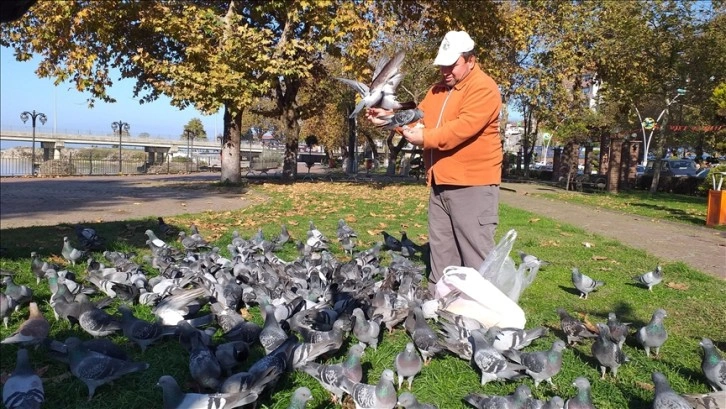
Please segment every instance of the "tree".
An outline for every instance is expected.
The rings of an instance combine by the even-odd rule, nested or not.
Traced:
[[[147,132],[142,132],[137,136],[140,138],[146,138],[146,139],[150,138],[150,134]]]
[[[198,140],[208,140],[207,135],[202,122],[199,118],[192,118],[184,127],[181,137],[181,139],[185,139],[192,135],[192,138]]]
[[[316,135],[308,135],[305,139],[305,143],[308,148],[309,151],[311,151],[314,146],[318,144],[318,139]]]

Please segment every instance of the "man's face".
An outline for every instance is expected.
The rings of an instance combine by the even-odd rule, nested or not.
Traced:
[[[454,64],[449,66],[440,66],[440,70],[445,84],[450,87],[454,86],[466,77],[470,73],[474,66],[474,57],[470,55],[468,59],[466,59],[461,55]]]

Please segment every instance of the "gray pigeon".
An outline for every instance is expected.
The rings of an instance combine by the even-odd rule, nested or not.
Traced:
[[[336,79],[348,85],[358,92],[362,98],[349,117],[352,118],[364,107],[370,108],[375,107],[379,107],[389,110],[397,110],[402,108],[402,104],[397,101],[395,93],[396,89],[403,78],[403,74],[399,70],[405,56],[405,52],[397,52],[391,60],[386,57],[380,59],[374,71],[372,82],[370,86],[354,80],[336,77]]]
[[[404,378],[407,380],[409,390],[411,390],[413,379],[421,370],[423,365],[423,361],[419,355],[413,343],[411,342],[406,344],[405,349],[396,355],[394,362],[395,370],[398,376],[398,389],[400,391]]]
[[[164,375],[159,378],[157,385],[162,388],[163,398],[163,409],[228,409],[237,408],[255,402],[259,396],[255,393],[244,392],[234,393],[217,393],[211,394],[183,393],[176,380],[172,376]]]
[[[472,393],[464,397],[464,401],[478,409],[525,409],[532,396],[530,388],[526,385],[519,385],[512,395],[502,396],[493,395],[495,396]]]
[[[630,323],[623,323],[619,321],[615,313],[611,312],[608,315],[607,325],[609,330],[611,340],[617,343],[621,349],[623,345],[629,332]]]
[[[704,353],[701,368],[709,384],[714,391],[726,391],[726,361],[721,356],[711,340],[704,337],[700,343]]]
[[[564,400],[560,397],[558,396],[554,396],[546,403],[540,408],[543,409],[563,409],[565,404]]]
[[[215,356],[225,374],[230,375],[233,368],[234,368],[244,362],[249,356],[249,345],[244,341],[231,341],[215,346],[214,350]]]
[[[525,268],[531,269],[529,270],[535,269],[539,270],[542,266],[546,266],[550,264],[549,262],[542,260],[537,257],[533,255],[528,254],[522,251],[518,251],[518,255],[520,256],[521,262]]]
[[[376,385],[372,385],[354,382],[346,378],[344,378],[341,384],[341,389],[350,395],[355,405],[356,409],[391,409],[395,407],[397,403],[397,395],[393,381],[394,377],[393,371],[389,369],[385,369],[382,373],[379,381]]]
[[[84,305],[83,309],[78,318],[79,325],[88,333],[95,337],[102,337],[110,335],[122,330],[121,322],[115,317],[107,313],[102,309],[95,306],[89,302],[83,304]]]
[[[42,343],[47,337],[50,329],[50,325],[46,319],[40,312],[36,303],[32,301],[29,305],[29,318],[21,324],[17,331],[1,341],[2,344],[19,343],[22,345],[36,345]]]
[[[11,409],[40,409],[42,404],[45,400],[43,384],[41,379],[33,370],[30,363],[27,349],[20,348],[17,352],[16,365],[15,369],[5,383],[3,387],[3,401],[6,408]]]
[[[653,271],[647,272],[638,276],[632,277],[636,282],[643,285],[647,287],[649,291],[652,291],[652,287],[660,283],[663,278],[662,269],[660,265],[657,265]]]
[[[598,336],[588,329],[583,322],[573,317],[562,308],[558,308],[557,312],[559,316],[561,328],[566,336],[568,345],[573,345],[578,342],[579,342],[584,338],[594,338]]]
[[[599,335],[591,347],[592,354],[599,363],[602,375],[601,379],[605,379],[606,368],[610,368],[614,378],[617,378],[617,368],[628,360],[619,345],[612,341],[608,326],[606,324],[598,323]]]
[[[15,311],[18,311],[20,307],[32,301],[33,295],[33,291],[28,287],[24,285],[19,285],[14,282],[12,276],[5,276],[2,281],[6,287],[4,293],[7,296],[14,300],[15,306]]]
[[[695,409],[726,409],[726,391],[718,391],[705,394],[688,394],[680,395]]]
[[[488,329],[488,335],[492,340],[492,346],[500,352],[511,349],[520,350],[529,345],[536,339],[547,335],[549,331],[544,327],[538,327],[531,329],[507,328],[501,328],[494,326]]]
[[[83,345],[79,339],[75,338],[69,338],[66,343],[68,349],[69,363],[70,368],[73,375],[87,385],[89,393],[88,400],[91,400],[97,387],[113,381],[127,374],[144,370],[148,368],[149,364],[144,362],[132,362],[116,359],[90,350]]]
[[[663,320],[667,315],[666,311],[662,309],[658,309],[653,314],[650,322],[645,326],[639,329],[636,335],[636,339],[644,348],[648,357],[650,357],[650,348],[655,348],[655,355],[658,356],[660,347],[664,344],[668,336],[664,325]]]
[[[439,408],[435,405],[427,403],[422,403],[418,402],[417,398],[410,392],[403,392],[398,398],[398,405],[406,409],[437,409]]]
[[[577,394],[565,402],[564,409],[597,409],[592,402],[591,395],[591,389],[589,381],[583,377],[577,377],[573,383],[573,384],[577,389]]]
[[[393,114],[379,117],[382,121],[383,120],[388,122],[380,125],[378,125],[386,129],[394,129],[399,127],[403,127],[417,121],[423,117],[423,112],[417,108],[412,109],[408,109],[395,111]]]
[[[191,346],[189,362],[190,376],[201,386],[213,390],[217,390],[220,384],[220,380],[222,376],[222,369],[215,355],[201,339],[200,333],[195,333],[191,338]]]
[[[307,406],[307,402],[312,399],[312,394],[310,390],[306,387],[298,387],[294,392],[289,405],[287,409],[303,409]]]
[[[69,240],[67,236],[64,236],[63,240],[64,244],[61,253],[63,258],[74,265],[75,265],[77,261],[85,256],[87,252],[75,248],[71,245]]]
[[[263,328],[259,335],[259,340],[265,350],[266,354],[268,354],[285,342],[288,337],[288,335],[281,327],[275,315],[275,307],[269,304],[264,306],[265,314],[265,320]]]
[[[367,320],[362,309],[356,308],[352,311],[353,323],[353,333],[360,343],[365,346],[370,346],[376,351],[379,340],[382,316],[374,316],[371,320]]]
[[[421,355],[424,360],[424,365],[428,365],[433,356],[441,352],[443,348],[436,334],[427,323],[419,306],[410,311],[409,316],[410,318],[412,314],[415,321],[413,330],[411,334],[414,344],[421,354]]]
[[[7,296],[3,293],[0,293],[0,318],[1,316],[5,328],[8,328],[8,324],[10,316],[15,308],[15,301],[11,298]]]
[[[469,339],[473,349],[472,358],[473,363],[481,370],[481,386],[493,380],[512,379],[516,379],[524,375],[519,371],[523,371],[525,367],[508,361],[502,354],[493,347],[488,339],[482,334],[482,330],[472,330]]]
[[[526,368],[525,372],[534,380],[535,387],[538,387],[541,381],[547,381],[551,386],[555,386],[551,378],[559,373],[562,367],[562,352],[566,347],[564,341],[558,339],[554,341],[550,349],[546,351],[522,352],[515,350],[511,350],[504,353],[508,358],[522,365]]]
[[[692,409],[692,406],[682,397],[674,392],[670,386],[666,377],[661,372],[652,372],[652,379],[655,386],[655,395],[652,408],[655,409]]]
[[[300,368],[303,371],[313,377],[327,390],[333,394],[333,403],[337,404],[342,400],[343,392],[341,388],[343,378],[346,378],[356,383],[360,382],[362,378],[362,373],[361,358],[365,348],[359,344],[354,344],[349,350],[346,360],[337,364],[329,364],[329,365],[310,362]]]
[[[576,289],[580,291],[580,298],[587,299],[589,293],[606,284],[602,281],[595,280],[590,277],[586,275],[581,273],[577,268],[572,268],[572,282]]]
[[[148,346],[165,336],[174,335],[177,328],[176,326],[169,326],[163,325],[153,322],[149,322],[136,318],[128,307],[121,305],[118,309],[122,315],[121,325],[123,333],[129,340],[137,344],[141,349],[143,353]]]

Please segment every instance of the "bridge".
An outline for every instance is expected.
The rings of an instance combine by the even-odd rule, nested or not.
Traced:
[[[189,141],[180,139],[170,139],[131,137],[127,135],[119,136],[80,134],[46,133],[35,131],[35,141],[40,142],[44,160],[56,159],[60,158],[60,150],[67,145],[110,146],[118,147],[120,142],[122,147],[143,148],[148,154],[148,163],[164,162],[166,155],[181,151],[204,152],[210,154],[220,154],[221,147],[218,141],[198,140]],[[33,142],[33,131],[0,130],[0,141],[12,141]],[[243,141],[239,147],[243,157],[259,156],[265,148],[262,144],[254,142],[250,143]]]

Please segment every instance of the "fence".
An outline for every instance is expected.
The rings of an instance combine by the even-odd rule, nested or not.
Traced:
[[[63,159],[35,162],[35,173],[39,176],[78,176],[132,174],[144,174],[148,173],[161,174],[170,174],[194,172],[211,169],[211,158],[201,157],[196,157],[189,161],[184,158],[173,159],[169,156],[165,162],[150,164],[138,159],[124,159],[121,163],[121,170],[118,159],[96,159],[91,156],[74,155]],[[23,176],[33,175],[30,157],[1,157],[0,162],[0,177]],[[218,154],[214,156],[218,162]]]

